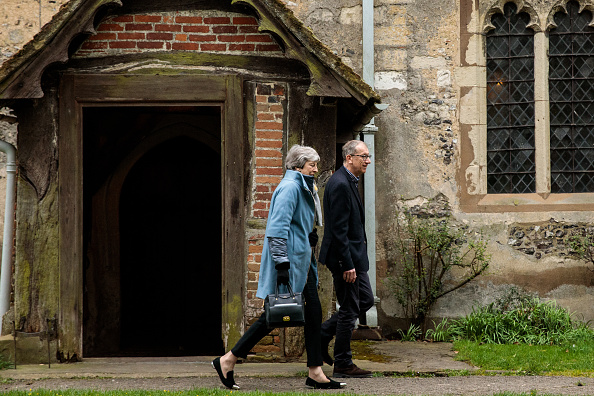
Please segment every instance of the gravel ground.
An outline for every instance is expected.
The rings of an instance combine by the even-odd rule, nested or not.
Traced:
[[[391,378],[385,377],[347,380],[347,387],[341,390],[320,391],[311,390],[304,385],[304,378],[289,377],[283,378],[257,377],[237,377],[236,381],[244,391],[268,391],[277,392],[288,391],[362,394],[369,395],[490,395],[501,392],[529,393],[563,395],[594,395],[594,378],[521,376],[461,376],[459,377],[409,378]],[[162,390],[175,391],[202,388],[222,388],[216,377],[180,377],[178,378],[111,378],[89,379],[57,379],[17,380],[0,385],[0,391],[39,389],[50,389],[54,390],[75,389],[109,390],[128,389]]]

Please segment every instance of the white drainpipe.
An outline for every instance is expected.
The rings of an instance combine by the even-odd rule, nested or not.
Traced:
[[[10,306],[11,281],[12,269],[13,238],[14,236],[14,213],[16,174],[17,169],[16,162],[16,150],[14,146],[4,141],[0,140],[0,151],[6,153],[7,157],[6,172],[7,170],[6,193],[3,241],[2,250],[2,259],[0,269],[0,331],[2,327],[2,317],[8,310]]]
[[[375,158],[375,150],[374,137],[378,129],[374,123],[373,117],[370,122],[362,130],[363,140],[366,144],[372,157],[372,162],[368,167],[364,177],[365,224],[367,239],[367,250],[369,261],[369,270],[368,274],[375,299],[375,305],[367,312],[366,319],[366,325],[373,327],[378,327],[377,310],[376,306],[379,302],[376,291],[376,256],[375,237],[376,233],[375,212],[375,168],[374,164]],[[363,80],[374,89],[374,0],[362,0],[363,24],[363,62],[362,66],[363,70]]]
[[[363,26],[363,41],[362,39],[363,47],[363,80],[373,88],[374,86],[374,0],[363,0],[362,8],[363,16],[362,20]]]

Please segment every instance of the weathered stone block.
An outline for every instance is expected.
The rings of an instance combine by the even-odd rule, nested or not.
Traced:
[[[384,25],[388,26],[390,25],[403,26],[406,24],[406,18],[407,12],[404,6],[388,6],[386,7],[376,7],[374,15],[374,22],[376,26],[380,25]]]
[[[417,56],[412,58],[411,65],[410,63],[411,68],[420,70],[425,69],[442,69],[447,67],[447,63],[445,58],[441,57],[421,56]]]
[[[376,48],[376,62],[375,69],[378,71],[405,71],[407,67],[407,51],[403,49],[391,48]]]
[[[340,15],[339,20],[341,24],[349,25],[354,24],[362,24],[362,6],[356,6],[354,7],[344,8],[340,10]]]
[[[375,3],[376,5],[380,4],[381,5],[394,5],[398,4],[401,5],[414,4],[415,2],[415,0],[376,0]]]
[[[410,38],[412,33],[408,27],[404,26],[389,26],[387,27],[377,27],[375,31],[374,38],[374,43],[379,46],[383,45],[397,47],[402,47],[410,45]]]
[[[486,70],[484,66],[468,66],[464,67],[459,67],[454,69],[455,80],[460,87],[486,87]]]
[[[43,338],[36,336],[17,336],[16,345],[16,366],[26,364],[40,364],[57,363],[57,344],[56,340],[50,340],[48,349],[48,343],[47,338]],[[15,342],[13,336],[9,335],[0,337],[0,354],[6,358],[10,362],[14,363],[15,359]]]
[[[375,88],[379,90],[385,90],[394,89],[407,90],[407,85],[406,74],[399,72],[379,72],[375,74]]]

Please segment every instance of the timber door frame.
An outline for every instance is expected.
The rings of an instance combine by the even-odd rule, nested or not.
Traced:
[[[221,110],[221,130],[222,210],[222,314],[221,333],[226,347],[233,333],[242,328],[243,318],[244,278],[245,271],[244,186],[243,152],[246,139],[244,132],[242,89],[241,77],[224,75],[211,76],[199,75],[171,76],[151,75],[119,75],[63,74],[60,87],[60,119],[58,139],[60,258],[58,350],[68,359],[83,357],[83,200],[83,106],[113,106],[219,106]]]

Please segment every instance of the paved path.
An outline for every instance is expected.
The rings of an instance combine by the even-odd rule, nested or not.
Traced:
[[[90,358],[78,363],[61,364],[41,365],[17,365],[17,370],[11,369],[0,372],[0,378],[25,379],[87,377],[125,377],[129,378],[148,377],[207,377],[216,375],[210,364],[213,357],[198,357],[152,358]],[[383,362],[377,362],[364,360],[356,361],[358,365],[372,371],[385,374],[414,372],[427,373],[444,372],[448,370],[475,370],[465,362],[454,361],[455,354],[450,343],[437,343],[382,341],[372,343],[376,355],[382,358]],[[237,375],[254,377],[296,376],[305,373],[306,367],[304,361],[288,363],[268,362],[253,362],[249,361],[236,366]],[[324,366],[329,375],[332,371],[330,367]]]
[[[383,363],[363,360],[355,361],[359,366],[386,375],[382,377],[363,379],[348,379],[346,389],[335,391],[326,391],[332,393],[353,393],[371,395],[489,395],[500,392],[532,392],[565,395],[594,395],[594,379],[588,378],[561,377],[481,376],[476,375],[451,376],[456,373],[472,372],[476,368],[454,360],[455,354],[449,343],[405,343],[388,341],[374,343],[374,349],[385,358]],[[185,357],[181,358],[91,358],[79,363],[43,365],[21,365],[14,369],[0,370],[0,391],[16,389],[94,389],[98,390],[121,389],[144,389],[179,390],[201,388],[221,388],[220,382],[210,364],[212,357]],[[236,366],[236,380],[243,390],[278,391],[294,390],[303,392],[310,391],[304,386],[306,369],[304,362],[285,363],[255,362],[249,361]],[[390,377],[394,373],[432,374],[431,378],[420,378]],[[324,366],[326,373],[331,376],[332,367]]]

